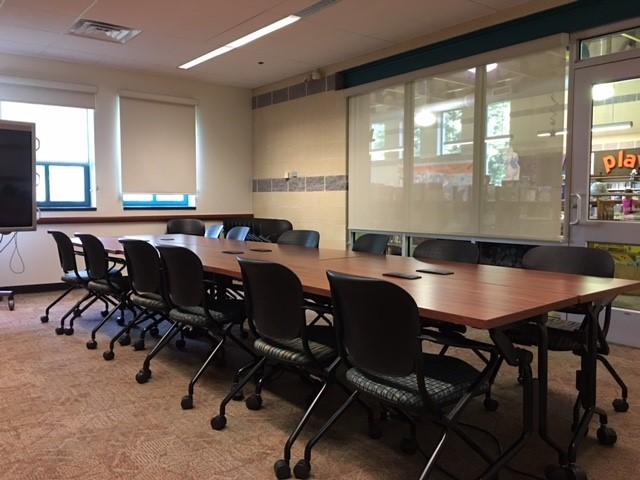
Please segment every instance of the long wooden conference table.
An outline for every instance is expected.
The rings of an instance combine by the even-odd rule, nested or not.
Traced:
[[[332,270],[348,274],[385,279],[400,286],[414,298],[422,317],[488,331],[494,334],[504,328],[537,317],[540,335],[538,353],[538,433],[558,454],[560,465],[573,465],[576,461],[578,447],[585,435],[593,415],[601,411],[596,407],[597,341],[597,311],[600,306],[608,303],[617,295],[640,287],[640,282],[622,279],[594,277],[484,265],[475,265],[446,262],[426,262],[411,258],[395,256],[382,256],[336,249],[312,249],[294,246],[220,239],[211,239],[190,235],[167,234],[163,235],[133,235],[125,238],[145,240],[154,245],[174,245],[188,248],[200,257],[205,271],[241,280],[241,273],[237,257],[266,260],[283,264],[296,273],[307,293],[330,297],[330,290],[325,271]],[[580,389],[584,412],[568,447],[562,449],[550,437],[547,430],[547,336],[544,315],[551,311],[573,306],[584,303],[590,306],[585,325],[586,343],[581,368],[583,380]],[[412,280],[383,276],[384,273],[397,272],[415,274],[416,270],[429,267],[446,268],[454,273],[449,275],[419,273],[421,278]],[[503,465],[522,447],[532,428],[523,417],[523,434],[503,455],[496,463]],[[118,237],[100,237],[105,248],[111,255],[123,255],[123,249]],[[479,478],[491,478],[493,471],[488,471]]]

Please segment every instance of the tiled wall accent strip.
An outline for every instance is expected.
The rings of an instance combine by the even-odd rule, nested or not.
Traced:
[[[335,90],[336,83],[335,74],[316,80],[310,80],[252,97],[252,109],[260,108],[319,93],[327,91]]]
[[[329,191],[346,191],[348,188],[348,179],[346,175],[332,175],[328,176],[318,176],[298,177],[289,179],[281,178],[269,178],[253,179],[253,192],[306,192]]]

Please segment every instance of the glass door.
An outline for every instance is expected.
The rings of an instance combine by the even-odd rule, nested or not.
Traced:
[[[640,58],[576,69],[574,75],[574,96],[571,186],[572,210],[568,240],[574,245],[587,245],[608,250],[616,261],[616,277],[640,280]],[[640,346],[640,291],[622,295],[616,299],[611,336],[612,341]]]

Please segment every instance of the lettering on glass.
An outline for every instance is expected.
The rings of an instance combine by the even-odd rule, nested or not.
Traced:
[[[626,150],[622,150],[615,151],[594,152],[595,157],[595,175],[628,175],[631,170],[640,168],[640,149]],[[599,156],[600,161],[597,160]]]

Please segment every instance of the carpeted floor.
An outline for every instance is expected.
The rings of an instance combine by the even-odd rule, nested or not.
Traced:
[[[228,413],[228,426],[223,432],[212,431],[209,422],[223,396],[227,393],[233,370],[243,363],[242,353],[228,347],[226,366],[213,366],[197,387],[194,410],[181,411],[180,398],[186,393],[187,382],[209,349],[206,343],[188,340],[187,352],[179,352],[172,344],[152,362],[153,377],[146,385],[138,385],[134,379],[146,353],[117,345],[115,361],[107,362],[101,357],[109,335],[115,331],[115,323],[99,335],[98,351],[88,351],[85,346],[89,330],[100,318],[98,307],[77,321],[75,336],[55,336],[58,315],[72,300],[56,309],[49,324],[41,324],[39,318],[46,304],[53,298],[52,294],[17,295],[15,312],[9,312],[4,304],[0,306],[0,476],[1,480],[112,479],[145,480],[274,479],[272,465],[281,456],[283,443],[301,414],[308,391],[296,377],[284,375],[266,387],[262,411],[248,411],[242,402],[233,402]],[[365,416],[355,407],[314,450],[313,479],[416,479],[425,464],[422,456],[402,454],[398,445],[407,427],[394,421],[383,423],[384,437],[378,441],[367,438]],[[594,438],[597,424],[593,424],[578,459],[591,479],[636,479],[640,454],[640,407],[634,397],[640,377],[635,366],[640,360],[640,351],[614,346],[611,358],[631,389],[631,410],[623,415],[613,412],[610,401],[617,395],[611,380],[601,371],[599,396],[619,437],[615,447],[601,447]],[[520,393],[513,369],[502,370],[494,392],[501,405],[497,412],[487,413],[476,400],[465,415],[463,420],[493,431],[505,443],[517,435],[520,421]],[[574,395],[574,370],[579,362],[569,354],[551,354],[551,430],[554,437],[565,442],[568,437],[570,413]],[[482,461],[454,438],[447,444],[440,463],[461,478],[472,478],[482,470]],[[540,476],[545,465],[556,461],[554,454],[534,437],[513,465]],[[300,458],[305,440],[345,397],[337,391],[330,396],[295,448],[294,462]],[[425,420],[420,426],[420,440],[426,450],[433,446],[435,427]],[[483,433],[470,433],[488,449],[495,451],[495,445]],[[507,471],[500,479],[527,478]],[[436,472],[434,479],[448,478]]]

